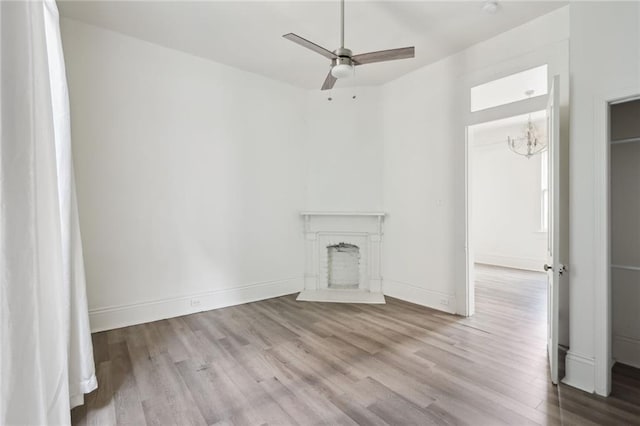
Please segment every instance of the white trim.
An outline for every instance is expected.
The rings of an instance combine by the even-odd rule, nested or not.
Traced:
[[[640,339],[618,335],[613,335],[613,352],[615,355],[615,362],[632,366],[636,368],[640,368]]]
[[[435,291],[429,290],[417,285],[385,278],[385,283],[393,283],[390,285],[386,285],[383,292],[387,296],[424,306],[452,314],[456,313],[456,296]]]
[[[612,339],[611,300],[610,212],[609,189],[610,149],[609,124],[609,105],[639,98],[638,87],[631,87],[602,95],[594,96],[594,130],[595,140],[593,169],[594,173],[594,298],[594,387],[597,394],[607,397],[611,391]]]
[[[303,279],[301,277],[255,283],[239,287],[223,289],[177,297],[117,306],[98,308],[89,310],[91,332],[103,331],[138,324],[221,308],[272,298],[294,293],[303,290]]]
[[[543,272],[543,266],[546,261],[545,257],[541,258],[519,257],[488,253],[480,253],[476,252],[475,257],[475,263],[482,264],[492,265],[510,268],[533,271],[539,272]]]
[[[595,387],[594,378],[595,365],[594,358],[575,353],[569,350],[566,357],[565,364],[565,376],[562,380],[563,383],[578,388],[587,392],[593,392]]]
[[[475,260],[472,243],[472,219],[473,215],[472,211],[471,194],[471,177],[473,173],[472,169],[473,165],[471,158],[472,149],[469,134],[469,124],[465,128],[465,177],[464,187],[465,205],[465,241],[465,280],[464,285],[461,290],[456,285],[456,293],[457,299],[456,314],[464,316],[472,316],[475,312],[475,270],[474,266]]]
[[[469,119],[467,125],[470,126],[491,122],[507,118],[516,117],[542,111],[546,111],[546,106],[548,95],[544,94],[534,98],[526,99],[484,110],[469,113]]]

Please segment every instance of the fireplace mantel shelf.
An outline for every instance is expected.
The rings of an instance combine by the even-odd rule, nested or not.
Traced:
[[[300,214],[302,216],[368,216],[383,217],[387,214],[384,212],[373,212],[375,211],[367,212],[368,211],[362,212],[348,212],[326,211],[301,211]]]

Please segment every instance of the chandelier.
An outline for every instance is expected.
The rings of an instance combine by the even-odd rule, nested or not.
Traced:
[[[526,126],[522,135],[515,137],[508,136],[507,140],[510,150],[516,154],[524,156],[528,159],[535,155],[545,151],[547,144],[545,138],[540,136],[538,130],[531,120],[531,114],[529,114]],[[532,94],[533,96],[534,90],[527,90],[525,93],[530,99]]]

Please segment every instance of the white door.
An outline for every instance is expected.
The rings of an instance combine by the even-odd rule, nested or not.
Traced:
[[[547,345],[551,377],[553,384],[558,384],[558,349],[560,293],[559,289],[566,271],[564,264],[566,252],[568,251],[567,214],[565,201],[569,195],[563,192],[567,189],[566,180],[568,176],[566,153],[561,144],[560,129],[559,76],[555,76],[553,80],[549,94],[547,110],[547,117],[548,149],[546,153],[549,157],[549,187],[549,218],[547,262],[544,266],[548,277],[548,304]]]

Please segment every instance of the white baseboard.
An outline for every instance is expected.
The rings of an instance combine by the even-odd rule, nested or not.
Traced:
[[[277,297],[298,292],[302,290],[304,286],[303,277],[255,283],[239,287],[213,291],[133,304],[91,309],[89,313],[92,332],[102,331],[169,318],[241,304]]]
[[[497,254],[479,253],[475,252],[474,259],[476,263],[499,266],[511,268],[535,271],[543,271],[543,266],[545,262],[545,258],[540,258],[518,257],[501,255]]]
[[[455,296],[439,292],[429,290],[416,285],[399,281],[384,278],[384,282],[383,291],[384,295],[392,297],[409,302],[450,313],[456,313],[456,300]]]
[[[562,382],[566,384],[590,393],[595,392],[595,362],[593,357],[589,357],[574,353],[570,349],[567,353],[565,364],[566,369],[565,376]]]
[[[615,361],[616,362],[638,368],[640,368],[640,339],[617,335],[613,335],[612,341],[613,345],[612,355]]]

